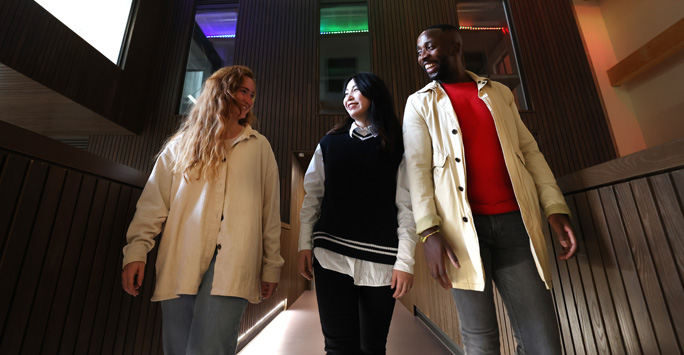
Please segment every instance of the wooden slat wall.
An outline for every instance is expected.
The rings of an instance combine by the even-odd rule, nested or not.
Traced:
[[[120,277],[123,237],[145,180],[134,174],[118,179],[103,177],[110,171],[130,169],[6,124],[2,124],[0,134],[0,253],[0,279],[4,285],[0,290],[0,354],[77,353],[161,353],[160,310],[157,304],[150,303],[151,283],[144,287],[141,297],[133,298],[123,293]],[[84,171],[72,167],[82,166],[85,159],[95,168]],[[154,280],[154,268],[146,268],[146,280]],[[43,158],[61,155],[64,159],[48,162]],[[152,253],[149,260],[153,264],[156,253]]]
[[[534,0],[508,0],[521,59],[523,79],[526,84],[532,111],[521,112],[521,116],[530,130],[539,132],[540,146],[556,176],[562,176],[617,157],[600,99],[575,20],[571,2],[564,1],[542,2]]]
[[[0,256],[0,280],[5,286],[0,291],[0,354],[75,353],[107,354],[112,353],[139,354],[161,353],[161,310],[158,303],[150,302],[154,281],[154,267],[147,267],[142,296],[134,298],[122,292],[120,274],[125,232],[135,211],[135,206],[146,180],[144,174],[0,121]],[[287,258],[278,291],[269,299],[257,305],[249,305],[242,321],[241,334],[253,326],[279,303],[287,298],[293,302],[306,288],[292,262],[295,258]],[[291,238],[289,225],[283,224],[281,230],[281,254],[288,255],[297,254],[297,238]],[[148,265],[155,265],[156,249],[149,254]],[[84,165],[88,171],[78,170]]]
[[[5,0],[0,7],[0,62],[76,102],[134,132],[140,133],[148,120],[155,121],[157,117],[168,117],[176,108],[188,46],[188,39],[191,32],[195,1],[172,1],[158,0],[135,1],[133,12],[134,21],[124,67],[119,67],[111,62],[55,18],[34,1]]]
[[[552,295],[556,308],[564,351],[568,354],[681,354],[684,350],[684,320],[679,316],[684,310],[684,231],[684,140],[679,140],[593,167],[559,179],[559,185],[566,193],[566,198],[571,210],[580,248],[577,256],[566,262],[552,260],[553,282]],[[414,290],[401,301],[410,308],[416,306],[457,342],[461,344],[456,310],[450,295],[432,280],[425,268],[421,247],[416,252],[416,277]],[[515,341],[501,299],[497,294],[495,299],[499,316],[502,354],[515,354]],[[548,226],[544,226],[546,236],[554,242],[549,244],[549,252],[557,256],[561,249],[555,236],[551,237]]]
[[[684,337],[684,323],[678,315],[683,311],[684,291],[681,266],[684,258],[681,227],[684,223],[684,211],[681,198],[684,194],[684,170],[678,170],[635,179],[566,196],[572,209],[582,248],[576,259],[556,265],[559,274],[554,283],[554,294],[560,315],[568,321],[560,323],[567,353],[634,354],[681,354]],[[560,250],[556,243],[553,249]]]

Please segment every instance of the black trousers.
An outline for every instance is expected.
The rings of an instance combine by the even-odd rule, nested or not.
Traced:
[[[385,354],[388,333],[395,303],[392,290],[389,286],[375,287],[354,285],[352,277],[324,268],[314,259],[314,268],[316,292],[318,303],[320,319],[325,340],[325,348],[326,354],[331,355]]]

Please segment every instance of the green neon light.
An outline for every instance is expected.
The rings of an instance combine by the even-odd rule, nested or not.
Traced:
[[[366,5],[343,5],[341,6],[326,7],[321,8],[320,27],[320,34],[345,33],[353,33],[368,32],[368,11]]]
[[[320,32],[321,35],[341,34],[356,33],[367,33],[370,31],[366,30],[357,30],[353,31],[338,31],[324,32]]]

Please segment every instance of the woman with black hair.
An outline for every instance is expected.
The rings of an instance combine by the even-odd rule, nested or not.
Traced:
[[[414,251],[417,240],[405,175],[401,126],[394,109],[391,95],[381,79],[372,73],[358,73],[346,80],[343,103],[349,117],[335,126],[319,143],[304,178],[305,197],[301,211],[298,267],[301,274],[310,281],[316,275],[316,293],[327,354],[385,354],[385,348],[395,301],[410,290],[413,280]]]

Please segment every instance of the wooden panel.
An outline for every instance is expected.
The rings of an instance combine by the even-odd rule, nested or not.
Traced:
[[[41,221],[40,225],[36,225],[30,233],[30,238],[22,238],[22,232],[13,236],[22,240],[27,246],[25,252],[12,248],[12,239],[4,251],[9,258],[3,258],[3,265],[12,269],[4,271],[4,267],[0,267],[0,272],[5,276],[14,272],[20,273],[16,288],[12,287],[5,287],[6,292],[11,290],[24,297],[16,297],[11,304],[11,309],[6,324],[13,325],[6,328],[0,348],[0,353],[7,354],[18,353],[26,330],[29,319],[26,315],[31,313],[31,309],[41,273],[42,262],[45,258],[50,234],[54,220],[66,171],[62,169],[51,169],[45,181],[45,190],[40,198],[39,207],[35,219]],[[14,264],[18,260],[14,258],[25,256],[24,261]]]
[[[680,139],[670,142],[613,160],[585,169],[576,173],[557,178],[558,186],[567,194],[611,184],[622,181],[673,169],[684,165],[684,139]]]
[[[112,232],[114,221],[116,214],[118,200],[121,193],[121,185],[117,184],[110,184],[106,199],[102,218],[102,222],[99,227],[99,236],[93,237],[97,242],[97,246],[94,254],[90,276],[84,298],[82,315],[78,331],[78,337],[74,348],[74,352],[80,354],[87,353],[91,338],[93,334],[95,318],[98,312],[98,300],[102,297],[107,297],[101,291],[104,279],[103,274],[106,266],[107,256],[112,239],[117,240],[120,238],[112,238]]]
[[[305,172],[308,166],[308,161],[303,164],[300,160],[299,155],[312,157],[312,153],[296,152],[297,157],[292,159],[292,166],[290,210],[290,233],[291,237],[289,245],[286,248],[282,246],[283,250],[281,253],[286,260],[291,260],[290,265],[286,272],[290,275],[290,281],[287,285],[288,289],[287,293],[288,307],[293,304],[304,291],[310,289],[310,282],[300,275],[297,264],[298,256],[298,249],[300,226],[299,212],[302,205],[305,193],[303,186],[303,181]]]
[[[578,277],[561,272],[554,281],[554,294],[567,294],[566,289],[576,290],[571,297],[555,298],[563,337],[572,334],[572,343],[564,340],[565,353],[582,352],[604,354],[659,354],[681,353],[682,335],[682,321],[676,315],[680,313],[684,295],[684,287],[681,276],[681,231],[674,226],[684,224],[684,209],[681,204],[679,188],[684,184],[682,169],[663,173],[661,167],[653,167],[653,175],[594,189],[568,196],[580,245],[580,251],[574,259],[578,269]],[[562,271],[561,263],[553,263]],[[566,316],[570,321],[564,323]]]
[[[173,114],[180,91],[188,45],[187,40],[192,29],[195,1],[166,1],[158,0],[134,2],[133,10],[134,28],[131,32],[125,62],[118,66],[110,61],[35,2],[16,0],[3,1],[3,11],[0,17],[0,62],[54,92],[40,91],[51,100],[36,100],[29,104],[18,105],[8,102],[12,106],[11,115],[18,117],[28,117],[33,121],[43,119],[43,127],[48,130],[65,128],[59,126],[61,117],[68,121],[66,114],[71,111],[103,117],[134,132],[140,132],[147,121]],[[0,97],[9,98],[16,94],[15,88],[2,86],[0,90]],[[85,134],[77,126],[71,134]],[[60,103],[59,107],[50,106],[51,101]]]
[[[625,353],[623,342],[617,322],[613,301],[610,295],[605,268],[599,246],[598,239],[602,232],[597,231],[597,224],[602,219],[592,214],[592,208],[600,208],[600,203],[597,203],[598,196],[595,191],[585,194],[574,195],[577,206],[577,211],[575,215],[579,225],[577,230],[579,234],[581,249],[587,256],[587,261],[580,263],[583,267],[591,269],[582,274],[591,276],[583,278],[585,292],[591,295],[590,310],[593,330],[595,334],[598,352],[600,354],[612,353],[617,354]]]
[[[108,252],[105,261],[105,269],[102,281],[102,286],[93,325],[92,334],[89,338],[89,342],[88,353],[102,353],[103,340],[105,335],[105,329],[107,322],[109,305],[112,299],[120,295],[120,275],[120,258],[123,238],[112,237],[109,241]],[[123,186],[117,197],[118,201],[111,232],[113,236],[123,236],[127,227],[125,223],[130,202],[131,191],[130,187]]]
[[[108,160],[69,146],[24,129],[12,125],[0,120],[0,148],[50,162],[57,162],[59,165],[101,176],[105,176],[135,186],[144,186],[147,179],[147,174],[124,165],[114,163]],[[12,169],[20,169],[18,166]]]
[[[30,354],[62,352],[67,353],[87,353],[90,347],[97,349],[93,353],[108,352],[102,346],[104,320],[119,314],[119,309],[110,309],[108,299],[110,295],[122,295],[120,280],[112,277],[120,273],[120,258],[123,236],[140,192],[140,187],[121,186],[106,179],[24,156],[5,149],[8,142],[4,141],[0,154],[0,191],[5,191],[2,195],[3,208],[0,212],[0,219],[4,225],[2,252],[4,256],[0,262],[0,277],[5,286],[0,292],[0,323],[0,352],[9,354],[20,353]],[[160,337],[150,339],[149,349],[158,352]],[[113,165],[101,171],[115,169],[118,164],[109,163]],[[156,309],[152,314],[153,322],[157,322]],[[149,323],[151,332],[158,323]],[[135,191],[135,200],[131,202],[131,191]],[[67,164],[70,158],[65,154]]]
[[[72,290],[74,286],[74,281],[87,225],[88,213],[92,203],[92,197],[95,190],[96,178],[89,176],[84,176],[82,182],[78,195],[78,199],[75,208],[64,256],[59,273],[59,279],[54,297],[53,306],[51,310],[45,335],[45,339],[43,347],[43,351],[58,349],[60,344],[62,332],[64,328],[68,308]]]
[[[610,189],[606,188],[602,191],[594,190],[587,194],[590,203],[593,220],[599,232],[598,246],[603,258],[603,265],[593,265],[594,269],[603,266],[608,281],[607,285],[610,291],[609,293],[603,295],[602,306],[605,308],[614,308],[616,312],[624,343],[628,354],[637,354],[641,352],[640,344],[635,325],[635,320],[632,316],[629,303],[627,297],[627,292],[621,278],[621,271],[613,244],[611,226],[618,222],[613,219],[614,213],[605,213],[603,205],[614,208],[614,204],[607,203],[607,197],[603,197],[604,194],[610,193]],[[612,299],[608,300],[607,295],[612,295]]]
[[[62,137],[86,137],[93,134],[130,135],[133,134],[124,128],[79,104],[67,98],[5,65],[0,63],[0,110],[3,120],[42,135]]]
[[[635,234],[638,238],[638,243],[632,244],[633,253],[637,259],[643,258],[642,284],[649,301],[649,310],[655,331],[657,335],[660,351],[665,354],[682,352],[675,333],[675,329],[683,330],[684,320],[679,317],[670,318],[670,314],[680,314],[684,309],[684,290],[677,272],[669,245],[661,220],[661,215],[656,206],[652,186],[658,186],[662,194],[663,189],[672,191],[669,187],[669,181],[666,175],[658,175],[651,178],[638,179],[630,182],[639,216],[635,220],[629,218],[628,222],[640,227]],[[671,198],[666,197],[662,202],[667,206],[674,209],[668,213],[673,216],[679,204]],[[678,219],[682,220],[680,212]],[[667,286],[661,289],[661,284]],[[676,235],[672,233],[671,238]]]
[[[30,354],[39,354],[43,344],[45,332],[47,328],[50,314],[60,275],[61,266],[65,253],[69,230],[74,213],[81,181],[82,174],[68,172],[65,180],[48,246],[47,253],[43,262],[43,267],[34,302],[26,332],[24,345],[21,353]]]
[[[579,277],[577,269],[577,261],[573,259],[566,261],[560,261],[555,264],[558,269],[558,281],[561,285],[560,289],[554,286],[554,293],[558,293],[556,296],[556,303],[559,308],[559,312],[565,312],[567,317],[567,328],[563,329],[567,333],[564,342],[565,349],[573,348],[575,354],[587,354],[583,340],[582,316],[582,305],[583,299],[575,300],[574,298],[578,293],[577,286],[573,284],[573,280],[577,280]],[[554,252],[549,255],[557,255],[562,248],[559,243],[555,235],[551,235],[547,228],[547,235],[550,239],[553,245]]]
[[[677,54],[684,49],[684,17],[674,24],[653,38],[648,42],[612,67],[607,72],[612,86],[620,86],[628,82]]]
[[[24,176],[29,165],[29,161],[23,158],[9,155],[5,160],[0,177],[0,247],[4,249],[4,245],[8,235],[12,219],[14,215],[17,202],[24,180]]]
[[[33,224],[33,220],[38,209],[41,195],[42,189],[32,189],[25,186],[43,186],[47,175],[47,166],[43,164],[31,164],[29,167],[24,187],[20,193],[16,209],[16,213],[12,221],[3,250],[2,264],[0,264],[0,283],[7,286],[0,294],[0,320],[5,320],[10,309],[13,292],[16,289],[21,270],[17,265],[22,265],[29,239],[26,236],[30,235]]]

